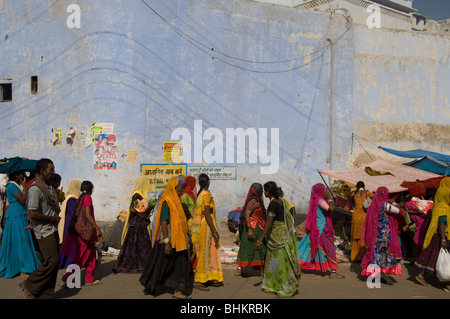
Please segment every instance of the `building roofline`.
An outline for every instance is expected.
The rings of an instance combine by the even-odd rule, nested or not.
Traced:
[[[389,8],[395,9],[395,10],[409,14],[412,13],[419,11],[417,9],[408,7],[394,2],[390,0],[369,0],[371,1]]]

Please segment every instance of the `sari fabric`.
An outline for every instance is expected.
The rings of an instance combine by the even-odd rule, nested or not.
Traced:
[[[398,226],[397,219],[385,213],[383,208],[383,204],[387,203],[389,192],[386,187],[379,187],[376,192],[368,209],[361,235],[361,242],[366,245],[367,249],[361,264],[363,268],[362,275],[370,274],[377,270],[370,267],[370,264],[375,264],[381,267],[381,271],[391,274],[401,274],[401,265],[402,253],[400,244],[396,233]]]
[[[421,254],[423,245],[427,231],[428,225],[429,220],[430,216],[419,214],[413,213],[415,214],[410,214],[410,216],[415,225],[416,231],[413,238],[413,241],[416,246],[416,256],[419,256]],[[415,205],[411,202],[407,202],[405,205],[410,211],[414,210]]]
[[[183,294],[187,295],[191,293],[193,281],[188,246],[188,232],[186,216],[182,207],[180,199],[175,189],[179,179],[173,176],[169,181],[160,197],[156,206],[157,210],[154,216],[153,222],[155,225],[155,229],[153,233],[152,248],[139,281],[145,288],[146,292],[156,296],[157,294],[157,287],[161,285],[166,287],[170,287],[176,290],[180,290]],[[172,248],[172,254],[166,254],[165,249],[166,244],[162,240],[161,221],[163,203],[167,203],[169,210],[169,218],[170,222],[168,226],[169,238]]]
[[[334,230],[333,230],[331,214],[327,212],[325,217],[326,219],[326,226],[322,230],[322,232],[319,236],[319,230],[317,226],[317,209],[319,200],[326,200],[324,196],[325,190],[326,188],[324,184],[318,183],[312,187],[311,192],[311,197],[309,205],[308,210],[305,226],[306,232],[310,234],[310,240],[311,256],[314,257],[317,253],[320,246],[328,256],[333,257],[333,251],[335,257],[334,238]],[[330,246],[330,241],[332,246]]]
[[[245,210],[250,210],[250,225],[246,225],[243,228],[242,233],[240,237],[241,241],[237,258],[237,264],[242,267],[255,267],[264,265],[267,247],[266,241],[264,239],[259,250],[255,250],[254,247],[256,241],[261,235],[264,229],[266,222],[266,213],[263,201],[254,187],[250,187],[246,199],[244,206],[242,210],[242,214],[245,214]],[[248,234],[248,227],[252,229],[255,239],[249,241]]]
[[[201,283],[205,283],[209,281],[214,282],[223,282],[223,276],[220,253],[220,241],[216,243],[213,238],[211,230],[206,221],[204,214],[205,205],[210,207],[211,217],[216,229],[218,229],[217,226],[215,211],[215,204],[209,190],[204,190],[198,195],[192,229],[192,241],[196,255],[197,262],[195,270],[195,282]]]
[[[146,176],[142,176],[137,179],[132,195],[133,194],[130,200],[130,204],[129,207],[132,207],[133,195],[138,194],[145,200],[147,200],[148,194],[150,190],[150,185],[149,180]],[[121,242],[121,246],[123,243],[127,235],[128,230],[130,226],[130,210],[125,221],[124,228],[122,233]],[[149,236],[151,236],[151,230],[149,225],[148,228]]]
[[[187,194],[195,203],[196,199],[196,195],[197,191],[196,184],[196,178],[192,176],[187,176],[185,179],[186,185],[183,190],[182,195]]]
[[[313,254],[311,248],[311,241],[310,233],[307,233],[298,244],[298,248],[300,259],[301,268],[304,269],[317,270],[325,273],[329,269],[334,270],[338,270],[336,255],[333,242],[328,239],[328,241],[321,241],[327,243],[326,245],[319,245],[319,248],[315,254]],[[326,219],[327,212],[320,206],[324,200],[321,198],[317,204],[316,213],[316,224],[319,231],[319,236],[322,236],[324,230],[327,225],[327,217]]]
[[[334,270],[337,269],[337,262],[334,244],[334,230],[332,224],[332,216],[331,212],[325,211],[319,207],[319,203],[326,200],[324,196],[325,190],[326,188],[324,184],[318,183],[311,188],[311,197],[305,224],[306,234],[298,245],[302,268],[320,270],[324,272],[329,268]]]
[[[442,186],[437,191],[435,196],[431,219],[425,238],[423,245],[423,249],[427,248],[430,243],[432,238],[438,229],[439,217],[443,216],[447,216],[447,221],[446,225],[445,232],[447,239],[450,239],[450,222],[448,222],[450,219],[450,188]]]
[[[146,212],[147,197],[150,189],[150,184],[147,177],[141,176],[137,180],[131,197],[127,216],[123,227],[120,245],[121,245],[119,255],[113,268],[113,273],[142,273],[152,247],[151,238],[151,233],[149,216],[146,214],[142,215],[137,214]],[[135,202],[139,202],[139,208],[137,208]]]
[[[158,240],[160,225],[161,215],[161,211],[163,203],[166,202],[170,211],[170,239],[172,248],[179,252],[188,248],[189,241],[187,220],[179,197],[175,189],[176,186],[179,180],[177,177],[172,177],[167,184],[163,194],[159,202],[157,209],[157,214],[155,222],[155,231],[153,235],[152,245],[153,247]]]
[[[450,188],[450,177],[444,177],[440,182],[440,183],[439,187],[443,187]]]
[[[283,211],[284,221],[275,220],[273,224],[267,244],[267,250],[264,273],[264,278],[262,284],[262,289],[266,291],[276,293],[288,297],[294,295],[298,288],[301,276],[301,269],[299,261],[299,253],[297,247],[297,243],[294,225],[294,220],[289,210],[289,204],[283,201]]]
[[[196,178],[192,176],[187,176],[185,179],[186,185],[183,190],[181,197],[181,201],[183,206],[183,208],[187,209],[187,213],[189,213],[188,220],[188,226],[189,232],[190,232],[192,228],[193,220],[191,217],[193,216],[195,211],[196,201],[197,196],[196,195],[197,191],[196,182]]]
[[[68,184],[68,185],[65,198],[61,206],[61,211],[60,215],[61,219],[58,225],[58,234],[60,239],[60,243],[61,245],[65,235],[65,230],[67,229],[66,224],[70,222],[71,216],[66,216],[67,204],[70,198],[78,199],[81,193],[81,180],[79,179],[72,179]]]
[[[14,195],[18,193],[22,193],[21,187],[13,182],[9,182],[6,188],[6,194],[9,205],[8,209],[4,217],[6,221],[0,248],[0,277],[12,278],[21,272],[27,273],[31,273],[38,268],[41,264],[36,254],[30,229],[23,229],[29,225],[26,214],[26,206],[17,201]]]
[[[351,262],[361,260],[365,252],[365,247],[362,245],[360,240],[361,236],[361,231],[366,217],[366,213],[363,208],[364,200],[368,197],[373,197],[372,193],[365,191],[359,192],[354,194],[354,199],[355,205],[354,210],[352,215],[351,234]]]

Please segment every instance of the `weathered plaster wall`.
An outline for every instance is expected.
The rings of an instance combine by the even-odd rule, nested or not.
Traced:
[[[225,134],[227,128],[279,128],[279,169],[275,175],[261,175],[261,161],[249,163],[247,150],[245,163],[226,163],[237,168],[237,179],[233,181],[212,181],[211,188],[221,217],[233,208],[242,205],[249,186],[254,182],[276,181],[302,214],[307,208],[310,187],[321,180],[316,170],[322,168],[343,168],[352,163],[352,130],[359,134],[383,134],[374,123],[410,123],[414,122],[448,124],[448,115],[442,112],[448,104],[448,39],[431,35],[423,36],[386,30],[375,31],[353,26],[347,33],[348,21],[339,13],[327,14],[251,1],[206,1],[146,0],[148,4],[170,23],[184,33],[184,38],[140,1],[77,1],[81,9],[81,29],[68,29],[66,7],[75,1],[0,1],[0,79],[13,78],[13,102],[0,103],[0,157],[23,156],[34,158],[48,157],[54,160],[57,172],[63,176],[63,187],[73,178],[89,179],[95,184],[94,201],[97,220],[113,221],[121,209],[126,209],[141,163],[162,163],[162,147],[176,128],[185,128],[194,136],[194,120],[201,120],[204,132],[212,127]],[[80,133],[89,131],[93,122],[114,122],[119,145],[117,171],[94,171],[93,166],[93,146],[83,146],[78,133],[73,144],[51,145],[51,128],[61,128],[64,135],[72,125]],[[39,94],[30,95],[30,75],[39,75]],[[127,150],[138,150],[138,163],[126,163]],[[421,109],[426,102],[430,102],[430,112]],[[332,48],[327,44],[343,36]],[[213,141],[204,140],[202,150]]]
[[[450,143],[450,89],[450,70],[449,65],[450,37],[415,31],[408,32],[389,29],[369,30],[361,26],[355,27],[355,60],[354,79],[355,83],[353,112],[353,126],[354,132],[376,144],[396,149],[407,150],[419,148],[448,154]],[[385,156],[385,152],[377,150],[372,143],[363,143],[368,152],[375,156]],[[396,161],[405,162],[403,158],[396,157]]]
[[[140,1],[77,1],[81,9],[81,29],[68,29],[66,7],[74,1],[43,1],[32,2],[2,0],[0,22],[2,28],[0,54],[3,62],[0,77],[13,77],[13,102],[0,104],[2,133],[0,137],[1,157],[22,156],[33,158],[49,157],[54,160],[57,172],[63,176],[63,186],[72,178],[90,179],[95,185],[94,198],[97,220],[113,220],[121,209],[126,209],[135,180],[140,174],[140,163],[162,163],[162,143],[170,140],[172,131],[179,127],[186,128],[193,134],[194,120],[202,120],[203,129],[216,128],[225,134],[227,128],[279,128],[280,166],[275,175],[260,175],[261,162],[249,163],[247,154],[245,163],[226,163],[237,168],[237,179],[233,181],[213,181],[211,188],[221,216],[225,216],[232,208],[242,205],[250,183],[275,180],[298,207],[304,206],[312,184],[321,181],[315,169],[331,165],[331,154],[329,144],[329,110],[331,74],[331,52],[324,49],[328,39],[341,34],[347,29],[347,22],[337,15],[332,18],[333,31],[328,30],[330,15],[246,1],[146,1],[165,19],[194,39],[228,55],[255,62],[290,61],[281,63],[251,63],[217,54],[214,59],[178,34]],[[63,128],[63,136],[72,125],[80,133],[88,131],[95,121],[114,123],[119,144],[118,171],[93,171],[93,147],[83,147],[78,133],[74,145],[51,145],[51,127]],[[334,61],[338,69],[335,73],[351,79],[351,70],[339,67],[352,61],[348,51],[336,47]],[[30,75],[39,75],[39,93],[35,96],[29,95]],[[138,150],[138,164],[129,164],[122,156],[130,149]],[[333,83],[335,92],[352,90],[350,85]],[[345,93],[343,99],[351,99],[351,94]]]

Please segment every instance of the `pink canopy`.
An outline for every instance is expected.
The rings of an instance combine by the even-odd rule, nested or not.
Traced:
[[[379,158],[370,163],[361,165],[361,167],[352,169],[332,170],[318,170],[319,173],[324,174],[355,185],[359,181],[363,181],[366,188],[374,192],[381,186],[387,187],[390,193],[394,193],[406,191],[409,189],[401,186],[400,185],[405,181],[409,181],[424,180],[432,178],[439,177],[440,175],[432,173],[401,164],[395,163]],[[373,171],[388,172],[393,175],[388,175],[372,176],[366,173],[365,168],[370,167]]]

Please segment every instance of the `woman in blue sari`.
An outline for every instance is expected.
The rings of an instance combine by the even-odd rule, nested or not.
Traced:
[[[0,277],[12,278],[19,274],[25,275],[31,273],[41,265],[35,251],[30,229],[25,229],[29,224],[27,220],[25,181],[25,174],[22,172],[9,174],[9,182],[6,188],[6,194],[9,205],[8,209],[5,215],[5,225],[0,251]]]
[[[326,273],[328,269],[332,270],[328,278],[333,279],[340,279],[345,277],[337,272],[338,267],[334,243],[334,232],[332,222],[332,213],[334,208],[330,193],[326,189],[325,184],[317,183],[311,189],[311,194],[305,226],[306,230],[306,234],[298,244],[300,259],[301,269],[315,270]]]

